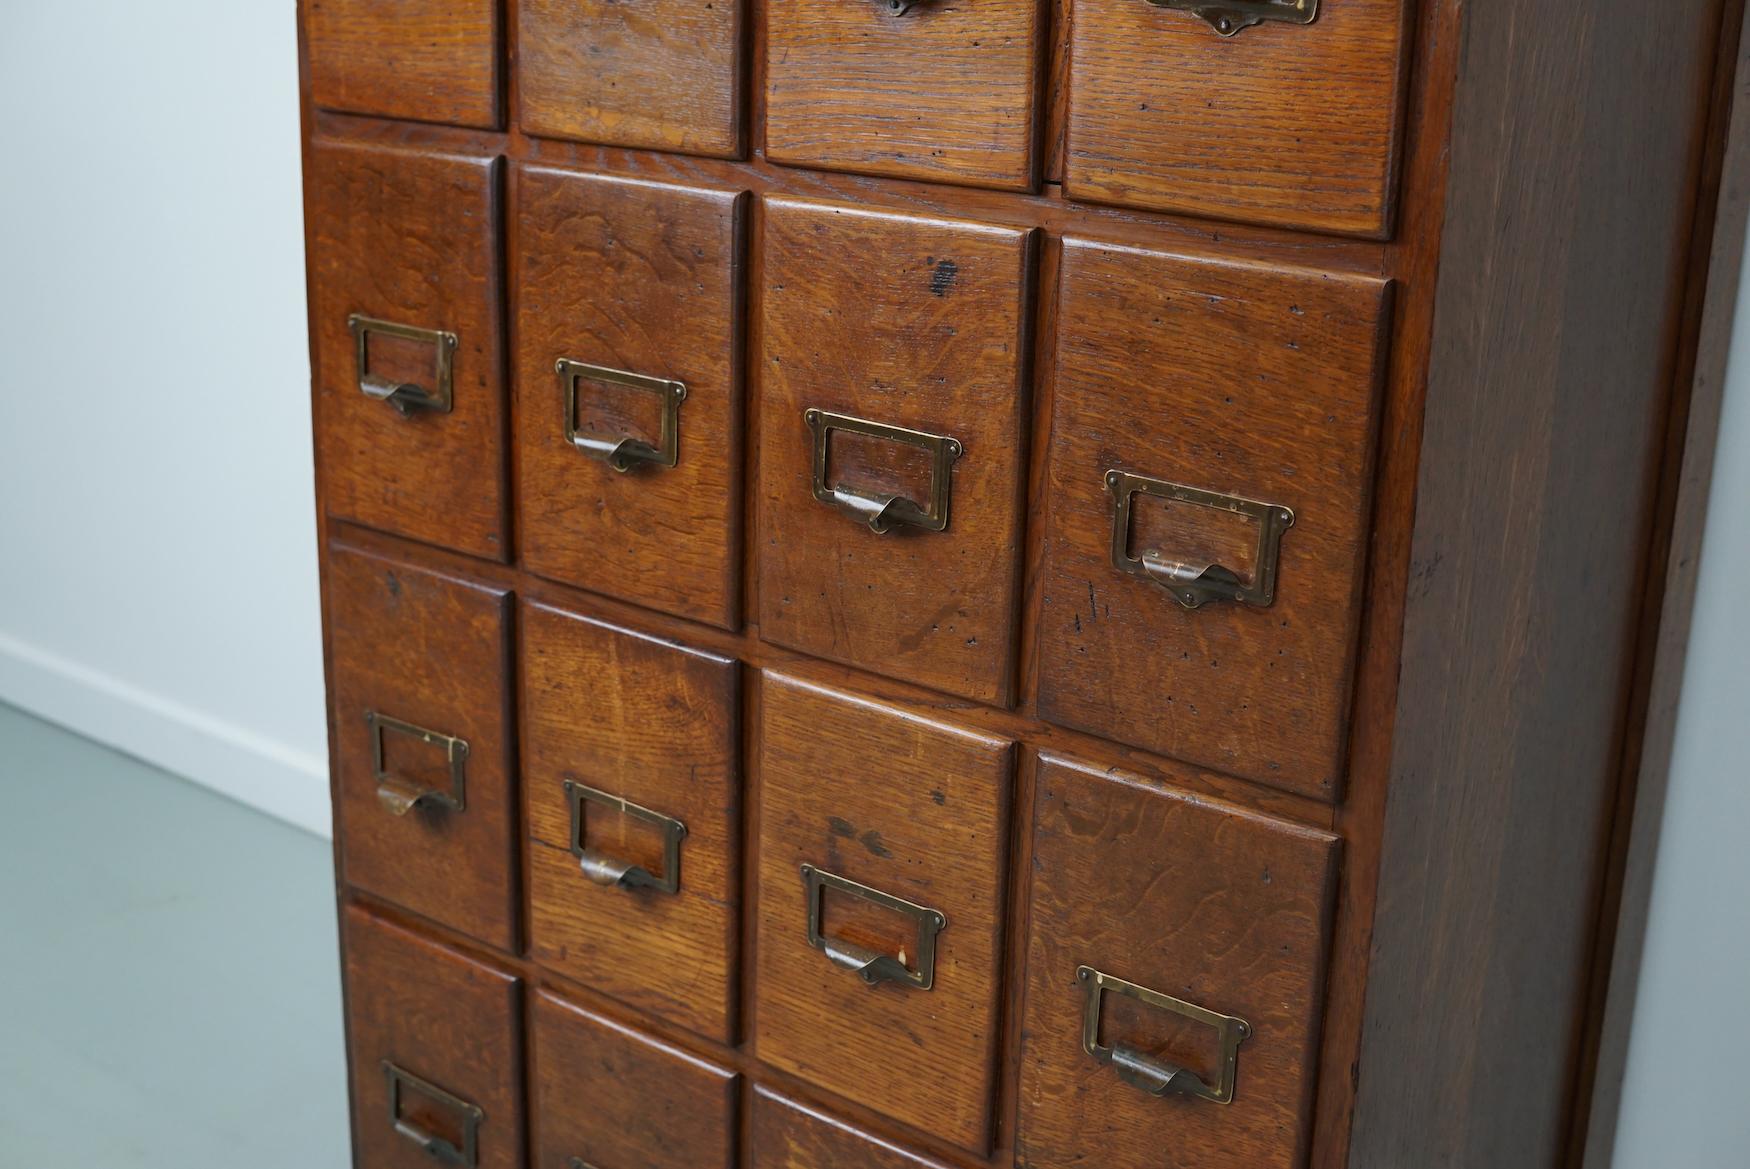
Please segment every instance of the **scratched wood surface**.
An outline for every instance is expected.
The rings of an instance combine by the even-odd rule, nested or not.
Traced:
[[[742,429],[741,354],[744,199],[733,191],[658,186],[548,169],[518,168],[514,175],[513,235],[518,299],[514,419],[521,554],[534,572],[731,629],[740,621]],[[675,467],[638,466],[621,473],[566,440],[562,386],[554,368],[560,358],[682,383],[687,391],[677,415],[679,443]],[[606,442],[631,437],[657,447],[662,431],[662,407],[654,392],[578,377],[573,423],[581,435]]]
[[[765,155],[787,164],[1013,189],[1029,189],[1035,180],[1038,56],[1043,42],[1043,0],[919,0],[901,14],[886,0],[766,0]]]
[[[738,1083],[735,1073],[546,992],[534,994],[529,1012],[533,1062],[531,1085],[535,1122],[533,1169],[573,1169],[573,1158],[606,1169],[732,1169],[734,1120]]]
[[[517,908],[514,737],[506,687],[510,652],[510,603],[505,591],[431,573],[411,563],[331,550],[327,589],[328,620],[333,643],[329,707],[336,749],[336,818],[346,879],[414,911],[507,949],[516,945]],[[397,817],[379,799],[372,731],[365,718],[369,711],[466,742],[464,808],[420,805]],[[383,733],[384,767],[395,777],[447,793],[452,787],[446,750],[393,732]]]
[[[742,0],[660,0],[630,4],[614,0],[520,0],[517,6],[519,124],[527,132],[639,148],[734,157],[742,152],[742,27],[747,4]]]
[[[316,370],[315,427],[325,469],[327,509],[332,513],[421,540],[499,559],[508,557],[505,421],[497,159],[490,157],[383,151],[337,145],[313,147],[307,173],[310,204],[309,291]],[[438,345],[403,341],[374,345],[361,372],[349,316],[354,315],[455,335],[452,409],[447,413],[417,410],[405,415],[360,391],[362,372],[434,390]]]
[[[764,676],[760,766],[762,794],[754,1045],[761,1060],[982,1154],[988,1146],[1000,979],[1006,816],[1014,745],[769,673]],[[934,986],[928,990],[894,983],[870,986],[807,943],[803,863],[946,915],[947,924],[937,937]],[[918,952],[914,922],[889,908],[870,912],[836,890],[827,892],[822,933],[905,959],[914,970]]]
[[[1388,286],[1376,279],[1224,263],[1071,241],[1063,249],[1039,633],[1040,715],[1196,763],[1330,800],[1340,787],[1372,480],[1375,424],[1384,368]],[[1292,510],[1294,523],[1282,534],[1274,602],[1260,607],[1219,600],[1188,610],[1157,582],[1120,572],[1112,563],[1115,496],[1104,483],[1111,469]],[[1140,495],[1134,498],[1127,554],[1187,565],[1193,573],[1218,564],[1256,581],[1260,522],[1219,510]]]
[[[479,1111],[477,1165],[482,1169],[518,1169],[524,1162],[520,980],[503,970],[352,906],[342,912],[342,932],[356,1163],[384,1169],[422,1169],[435,1161],[423,1143],[398,1130],[390,1115],[386,1061]],[[461,1107],[408,1086],[403,1090],[397,1117],[416,1130],[460,1148],[466,1119]]]
[[[494,127],[500,124],[500,72],[499,5],[492,0],[307,0],[303,7],[310,95],[315,104],[336,110],[467,126]]]
[[[1400,146],[1404,38],[1411,0],[1325,0],[1310,25],[1267,22],[1224,38],[1196,15],[1135,0],[1076,0],[1071,25],[1064,186],[1072,197],[1222,218],[1238,218],[1310,230],[1380,237],[1391,234]]]
[[[737,669],[734,662],[551,608],[525,605],[520,612],[522,709],[524,721],[523,774],[527,791],[531,952],[550,967],[719,1039],[732,1038],[740,899]],[[678,892],[600,886],[587,879],[571,849],[573,825],[565,784],[568,779],[683,823]],[[664,839],[661,829],[606,807],[587,803],[583,809],[585,846],[658,875],[664,874]]]
[[[1016,1164],[1024,1169],[1098,1164],[1109,1169],[1153,1169],[1168,1148],[1175,1169],[1286,1169],[1303,1164],[1308,1145],[1323,963],[1331,929],[1338,856],[1336,837],[1208,803],[1062,757],[1040,759],[1035,810],[1032,895],[1022,1040]],[[1081,1039],[1086,997],[1076,972],[1082,965],[1246,1022],[1251,1032],[1239,1047],[1234,1100],[1226,1106],[1184,1096],[1151,1097],[1084,1052]],[[1110,991],[1103,996],[1099,1042],[1124,1046],[1217,1083],[1215,1030]]]
[[[769,201],[764,208],[757,381],[760,434],[759,598],[761,635],[783,645],[985,701],[1006,702],[1012,690],[1024,465],[1026,313],[1033,255],[1029,233],[971,223],[921,219],[826,205]],[[945,531],[897,530],[878,535],[862,520],[814,498],[814,437],[803,416],[811,408],[955,439],[964,451],[952,467],[949,522]],[[832,437],[828,485],[927,501],[932,468],[891,461],[917,451],[840,433]]]

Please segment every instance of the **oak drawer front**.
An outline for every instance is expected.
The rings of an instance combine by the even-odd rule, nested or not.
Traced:
[[[316,427],[328,509],[335,516],[483,557],[504,560],[504,402],[499,304],[498,173],[495,159],[379,150],[320,143],[310,148],[309,192],[312,322],[317,373]]]
[[[489,128],[499,126],[499,4],[491,0],[310,0],[304,5],[311,98],[316,107],[395,118]]]
[[[424,1169],[436,1163],[494,1169],[517,1169],[524,1164],[521,1083],[520,982],[512,975],[348,905],[343,911],[349,1063],[352,1081],[353,1132],[356,1164],[374,1169]]]
[[[1389,285],[1377,279],[1227,263],[1067,241],[1063,253],[1041,610],[1039,708],[1045,718],[1303,794],[1334,799],[1343,762],[1373,470],[1378,392],[1382,380]]]
[[[327,583],[331,651],[330,678],[341,860],[347,882],[508,951],[516,941],[516,807],[511,764],[511,723],[507,690],[510,602],[505,592],[346,549],[330,547]]]
[[[523,763],[529,820],[530,926],[533,955],[547,966],[634,1005],[724,1041],[732,1038],[739,889],[738,665],[732,661],[544,606],[525,604],[520,614],[524,735]]]
[[[529,133],[625,147],[724,157],[741,155],[741,47],[744,0],[642,0],[634,5],[612,0],[521,0],[518,9],[517,60],[520,128]]]
[[[1013,744],[917,717],[908,712],[768,672],[761,695],[761,799],[755,1043],[762,1061],[979,1153],[988,1146],[1001,953],[1007,807]]]
[[[1035,0],[767,0],[766,157],[780,163],[1006,189],[1030,189],[1035,177],[1034,147],[1042,5]]]
[[[1390,233],[1400,146],[1405,0],[1312,0],[1317,19],[1306,25],[1270,19],[1224,38],[1204,17],[1151,0],[1074,0],[1064,191],[1073,198],[1375,238]],[[1208,6],[1216,11],[1241,8],[1286,15],[1310,10],[1306,1],[1261,0],[1253,4]]]
[[[534,996],[531,1010],[534,1059],[535,1128],[533,1169],[576,1169],[577,1162],[601,1169],[731,1169],[733,1121],[737,1086],[736,1074],[543,991]]]
[[[958,221],[930,220],[799,202],[772,201],[764,217],[764,277],[760,371],[760,616],[762,637],[778,644],[987,702],[1007,703],[1011,694],[1025,470],[1025,343],[1033,258],[1030,233]]]
[[[1033,1169],[1095,1164],[1111,1169],[1284,1169],[1304,1163],[1339,844],[1326,834],[1153,787],[1129,776],[1042,756],[1038,776],[1017,1131],[1017,1165]]]
[[[751,1169],[947,1169],[941,1162],[904,1149],[823,1112],[760,1087],[755,1089],[752,1112]]]
[[[516,175],[518,294],[516,413],[521,539],[524,562],[542,575],[723,627],[739,625],[739,539],[741,527],[740,285],[744,195],[524,167]]]

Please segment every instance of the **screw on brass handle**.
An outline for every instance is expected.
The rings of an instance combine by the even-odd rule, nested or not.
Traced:
[[[432,1159],[443,1164],[473,1167],[478,1165],[478,1130],[485,1117],[481,1108],[384,1059],[381,1064],[388,1084],[388,1117],[394,1131],[415,1144]],[[459,1146],[425,1129],[402,1116],[401,1098],[403,1090],[409,1087],[461,1118],[463,1137]]]
[[[570,849],[579,862],[583,875],[593,883],[605,887],[631,890],[649,889],[671,895],[679,892],[681,871],[680,845],[687,834],[686,824],[677,819],[635,804],[623,798],[568,779],[563,782],[570,810]],[[659,876],[641,866],[613,858],[587,844],[587,817],[585,809],[589,803],[656,826],[662,831],[664,842],[663,873]]]
[[[687,395],[687,387],[681,382],[560,358],[555,365],[560,384],[565,438],[574,448],[622,473],[643,466],[671,468],[677,465],[679,450],[679,410]],[[663,409],[660,438],[655,446],[631,435],[601,440],[578,430],[576,420],[578,384],[581,379],[659,395]]]
[[[964,451],[959,440],[809,407],[803,418],[813,434],[813,493],[815,497],[865,524],[876,534],[886,534],[898,526],[936,532],[946,531],[949,520],[953,466]],[[870,492],[842,483],[832,485],[827,482],[831,435],[836,430],[920,448],[930,455],[932,468],[928,499],[922,504],[900,495]]]
[[[1221,600],[1259,608],[1273,605],[1282,536],[1295,522],[1295,513],[1287,507],[1214,492],[1113,469],[1105,472],[1105,487],[1112,496],[1111,561],[1117,570],[1149,581],[1167,590],[1181,606],[1193,610],[1211,601]],[[1139,493],[1240,516],[1258,523],[1256,568],[1249,582],[1228,567],[1218,564],[1195,565],[1175,560],[1152,550],[1135,556],[1130,551],[1132,502]]]
[[[910,902],[808,864],[801,865],[807,912],[806,938],[810,946],[822,952],[835,965],[857,974],[867,985],[874,986],[887,982],[929,991],[934,985],[937,935],[947,926],[947,919],[940,911]],[[823,898],[828,888],[911,918],[915,925],[917,940],[916,969],[909,968],[901,956],[889,955],[822,934]]]
[[[374,774],[379,799],[385,809],[399,818],[417,807],[443,807],[460,813],[466,806],[466,763],[470,748],[465,740],[429,729],[373,711],[367,711],[365,717],[372,737]],[[386,766],[385,733],[395,733],[443,748],[449,768],[450,785],[447,790],[426,785],[392,774]]]
[[[1173,1095],[1194,1097],[1222,1104],[1232,1103],[1236,1084],[1239,1045],[1252,1034],[1250,1025],[1241,1019],[1216,1012],[1082,965],[1075,974],[1085,993],[1082,1044],[1085,1052],[1099,1062],[1113,1067],[1122,1082],[1157,1097]],[[1108,991],[1138,1000],[1144,1004],[1213,1027],[1217,1033],[1221,1052],[1219,1080],[1212,1086],[1187,1068],[1148,1055],[1122,1043],[1101,1044],[1099,1033],[1103,995]]]
[[[1224,37],[1232,37],[1242,30],[1269,21],[1302,25],[1311,24],[1317,17],[1319,0],[1147,0],[1156,7],[1185,11],[1203,20]]]
[[[458,344],[458,335],[447,331],[427,329],[370,318],[355,313],[348,316],[348,325],[355,337],[357,375],[361,392],[372,399],[384,401],[405,417],[417,411],[447,413],[453,408],[453,357]],[[429,389],[412,382],[399,382],[369,372],[369,339],[372,334],[395,337],[433,346],[435,356],[433,386]]]

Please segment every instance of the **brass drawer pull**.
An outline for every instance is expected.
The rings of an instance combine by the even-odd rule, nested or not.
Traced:
[[[567,441],[580,452],[606,463],[615,471],[624,473],[637,466],[675,467],[678,461],[678,431],[680,406],[687,396],[687,387],[681,382],[561,358],[556,362],[564,413],[564,433]],[[663,409],[659,442],[654,446],[636,437],[624,436],[617,439],[597,439],[578,432],[576,421],[578,381],[585,380],[657,394],[661,398]]]
[[[401,1068],[388,1060],[381,1062],[388,1082],[388,1115],[394,1130],[417,1145],[433,1160],[442,1164],[473,1167],[478,1165],[478,1130],[485,1117],[481,1108]],[[460,1117],[462,1124],[462,1140],[459,1146],[422,1128],[402,1115],[401,1097],[404,1088],[409,1088]]]
[[[457,812],[465,811],[466,766],[469,749],[467,741],[373,711],[367,711],[365,716],[372,738],[374,776],[380,801],[394,815],[403,816],[417,806],[441,806]],[[449,769],[449,790],[422,785],[388,772],[385,759],[385,732],[394,732],[444,749]]]
[[[901,899],[805,863],[801,868],[807,908],[807,944],[825,954],[834,964],[853,972],[871,987],[887,981],[930,991],[934,982],[937,936],[948,924],[942,912]],[[829,888],[903,915],[915,921],[917,941],[916,969],[909,968],[903,948],[898,956],[877,952],[844,940],[825,936],[822,931],[823,892]]]
[[[949,521],[952,467],[964,451],[959,440],[811,408],[804,411],[804,419],[813,433],[813,492],[816,499],[830,505],[863,522],[875,533],[885,534],[897,525],[935,532],[945,531]],[[928,500],[925,506],[902,496],[864,491],[845,484],[827,485],[831,434],[837,430],[917,447],[930,454],[932,469]]]
[[[632,803],[625,799],[567,779],[564,786],[570,809],[570,850],[578,859],[583,874],[596,885],[628,889],[651,889],[671,895],[679,891],[681,867],[680,845],[688,830],[681,821]],[[587,826],[586,803],[592,803],[656,826],[663,832],[664,844],[663,874],[659,877],[641,866],[612,858],[587,844]]]
[[[1172,1094],[1191,1096],[1226,1105],[1233,1101],[1237,1072],[1238,1047],[1251,1033],[1250,1025],[1237,1017],[1223,1015],[1082,965],[1076,971],[1085,992],[1082,1044],[1086,1053],[1102,1064],[1113,1066],[1122,1081],[1156,1097]],[[1218,1083],[1212,1087],[1190,1070],[1147,1055],[1118,1042],[1106,1047],[1099,1042],[1102,996],[1107,990],[1136,999],[1148,1005],[1215,1028],[1221,1048],[1221,1065]]]
[[[348,325],[356,340],[356,363],[360,390],[368,397],[386,402],[405,417],[416,411],[450,413],[453,407],[453,357],[458,344],[458,335],[447,331],[427,329],[369,318],[355,313],[348,316]],[[369,338],[373,333],[431,345],[436,353],[433,386],[429,389],[414,383],[396,381],[369,373]]]
[[[1311,24],[1317,17],[1319,0],[1147,0],[1157,7],[1185,11],[1204,20],[1224,37],[1231,37],[1243,29],[1268,21],[1302,25]]]
[[[1184,608],[1195,609],[1214,599],[1257,607],[1273,605],[1282,536],[1295,523],[1294,511],[1283,505],[1264,503],[1111,469],[1105,474],[1105,488],[1113,495],[1111,562],[1119,571],[1148,580],[1167,590]],[[1259,528],[1255,568],[1249,581],[1242,579],[1236,572],[1220,564],[1196,565],[1169,559],[1152,550],[1135,557],[1130,552],[1132,500],[1138,493],[1230,513],[1255,521]]]
[[[569,1162],[568,1169],[596,1169],[596,1167],[579,1157],[572,1157]]]

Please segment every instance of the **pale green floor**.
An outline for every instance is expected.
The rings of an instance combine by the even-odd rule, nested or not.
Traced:
[[[339,978],[328,843],[0,704],[0,1169],[342,1169],[349,1164]]]

